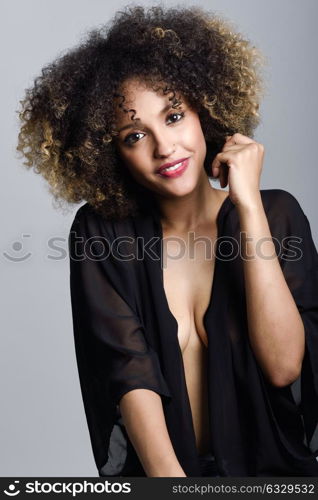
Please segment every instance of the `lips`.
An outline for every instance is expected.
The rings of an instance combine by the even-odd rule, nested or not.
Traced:
[[[163,176],[167,176],[169,177],[178,175],[184,171],[188,164],[188,158],[183,158],[173,162],[164,164],[160,167],[159,168],[156,173],[157,173]]]

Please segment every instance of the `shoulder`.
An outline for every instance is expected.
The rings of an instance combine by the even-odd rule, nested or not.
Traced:
[[[109,238],[116,237],[122,233],[130,233],[129,228],[132,224],[131,216],[120,220],[112,219],[108,219],[87,203],[85,203],[76,212],[72,223],[71,230],[80,232],[84,232],[88,235],[92,236],[95,235],[108,236]]]
[[[260,191],[262,202],[267,219],[271,229],[282,233],[295,228],[300,227],[303,225],[308,226],[309,222],[297,198],[291,193],[282,189],[261,189]],[[236,224],[239,224],[238,219],[238,215],[236,210],[229,210],[236,219]],[[231,209],[235,208],[234,204]]]
[[[260,191],[265,212],[272,232],[278,235],[282,236],[290,234],[298,234],[310,232],[310,225],[308,219],[303,210],[300,203],[292,193],[282,189],[269,189]]]
[[[291,193],[285,190],[281,189],[262,189],[260,191],[263,203],[265,207],[271,209],[279,208],[285,211],[288,209],[301,208],[299,203],[295,196]]]
[[[124,247],[129,244],[129,249],[136,246],[138,237],[153,231],[152,224],[153,219],[149,216],[130,216],[120,219],[108,219],[98,212],[89,204],[85,203],[76,211],[70,230],[70,235],[79,236],[86,240],[93,238],[99,240],[107,240],[108,244],[113,245],[121,245]]]
[[[75,214],[72,224],[72,227],[78,227],[82,226],[86,224],[91,225],[101,224],[106,227],[108,221],[99,214],[92,206],[86,203],[79,207]]]
[[[285,220],[293,218],[306,218],[306,217],[300,204],[296,197],[291,193],[285,190],[281,189],[265,189],[260,191],[264,208],[264,209],[268,217],[280,218],[281,220]]]

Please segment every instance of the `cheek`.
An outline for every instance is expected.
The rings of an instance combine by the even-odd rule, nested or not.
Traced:
[[[204,135],[201,126],[200,122],[198,119],[194,119],[194,120],[191,127],[189,127],[187,135],[188,142],[195,150],[201,156],[205,156],[206,154],[206,143]]]
[[[142,176],[144,168],[143,167],[143,156],[139,154],[136,152],[132,153],[121,153],[120,157],[123,163],[124,168],[127,169],[136,180],[138,180],[143,177]]]
[[[119,148],[119,156],[124,166],[130,170],[135,170],[137,165],[138,165],[138,156],[135,152],[127,150],[120,150]]]

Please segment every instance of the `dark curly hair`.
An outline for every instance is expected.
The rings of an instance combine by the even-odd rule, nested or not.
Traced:
[[[128,112],[124,105],[124,98],[118,99],[119,86],[130,77],[139,77],[157,91],[161,89],[170,96],[173,106],[178,106],[177,94],[185,97],[198,114],[207,145],[205,168],[207,175],[211,177],[211,161],[224,144],[225,136],[238,132],[250,136],[259,122],[259,101],[264,89],[259,70],[266,59],[260,51],[233,29],[229,22],[198,7],[178,7],[166,9],[160,6],[148,8],[129,5],[117,13],[112,20],[101,28],[92,30],[78,46],[68,51],[43,69],[41,76],[37,77],[32,88],[27,89],[19,114],[22,123],[17,149],[25,158],[24,164],[44,176],[56,201],[72,203],[86,201],[107,218],[120,218],[144,212],[152,201],[152,195],[134,180],[122,164],[116,149],[115,112],[118,105]]]

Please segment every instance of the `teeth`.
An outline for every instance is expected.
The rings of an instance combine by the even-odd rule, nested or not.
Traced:
[[[168,171],[172,171],[175,170],[180,167],[183,162],[180,162],[180,163],[173,165],[175,166],[168,167],[162,170],[162,172]]]

